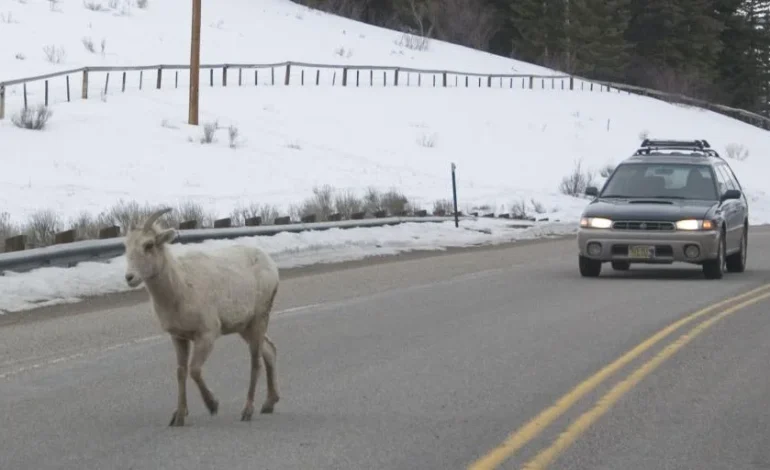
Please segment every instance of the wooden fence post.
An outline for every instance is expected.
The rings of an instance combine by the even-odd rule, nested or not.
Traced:
[[[226,87],[227,85],[227,76],[228,66],[226,65],[224,65],[222,71],[222,79],[223,87]]]
[[[343,75],[342,82],[342,86],[347,86],[347,76],[348,70],[347,68],[343,68]]]
[[[24,109],[27,109],[28,105],[27,89],[26,82],[23,85],[23,93]]]
[[[49,104],[49,81],[45,79],[44,84],[44,101],[46,108]]]
[[[88,69],[84,69],[83,72],[82,87],[82,91],[81,95],[84,100],[88,98]]]
[[[447,87],[447,72],[443,72],[443,78],[442,76],[443,83],[443,87]]]
[[[66,92],[67,102],[70,102],[70,82],[69,75],[68,75],[64,78],[66,78]]]
[[[286,66],[285,78],[284,85],[287,86],[290,84],[291,63],[289,61]]]
[[[4,119],[5,113],[5,85],[0,85],[0,120]]]
[[[157,72],[156,89],[161,89],[162,79],[162,66],[159,66]]]
[[[125,70],[122,74],[122,92],[125,92],[126,88],[126,84],[127,74]]]
[[[398,86],[399,84],[399,70],[397,67],[394,71],[394,86]]]

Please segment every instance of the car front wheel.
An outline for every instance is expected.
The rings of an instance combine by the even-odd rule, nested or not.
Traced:
[[[705,261],[703,264],[703,273],[707,279],[719,279],[723,278],[726,266],[725,267],[726,261],[725,253],[726,247],[725,235],[723,231],[720,238],[717,257],[714,259]]]
[[[740,251],[726,258],[727,271],[731,272],[738,273],[745,271],[747,258],[747,241],[748,233],[746,225],[744,228],[741,240]]]
[[[601,261],[596,260],[585,257],[581,255],[579,257],[579,266],[580,272],[583,277],[598,277],[600,274],[602,265]]]

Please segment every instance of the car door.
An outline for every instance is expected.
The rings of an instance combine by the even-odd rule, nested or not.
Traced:
[[[739,227],[736,231],[737,237],[738,247],[740,247],[740,238],[743,234],[744,221],[748,220],[748,201],[740,183],[729,165],[725,163],[724,168],[726,174],[730,179],[733,185],[734,189],[741,191],[741,198],[736,201],[736,223]]]
[[[740,240],[742,225],[742,200],[736,199],[724,201],[721,205],[726,224],[726,234],[727,250],[731,251],[740,247]],[[719,163],[715,166],[715,170],[720,179],[724,184],[720,197],[721,198],[728,189],[740,189],[735,185],[737,184],[730,176],[730,172],[723,163]]]

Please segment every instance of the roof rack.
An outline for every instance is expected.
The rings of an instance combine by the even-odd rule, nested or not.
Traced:
[[[680,152],[683,151],[689,151],[691,156],[713,156],[721,159],[721,156],[716,151],[711,148],[709,143],[705,139],[697,140],[658,140],[644,139],[639,149],[633,155],[649,155],[651,151],[664,150],[670,150],[679,151],[675,155],[688,155]]]

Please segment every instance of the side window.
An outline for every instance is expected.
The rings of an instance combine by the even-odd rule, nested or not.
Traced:
[[[731,181],[733,185],[733,189],[741,190],[742,189],[740,184],[737,178],[732,170],[729,166],[730,165],[725,164],[724,167],[724,171]]]
[[[729,188],[723,173],[719,170],[721,165],[715,165],[713,168],[717,181],[717,185],[719,194],[722,194]]]
[[[721,192],[722,193],[728,189],[736,189],[733,181],[729,175],[729,171],[725,168],[724,164],[719,164],[715,166],[715,168],[721,176],[726,186]]]

